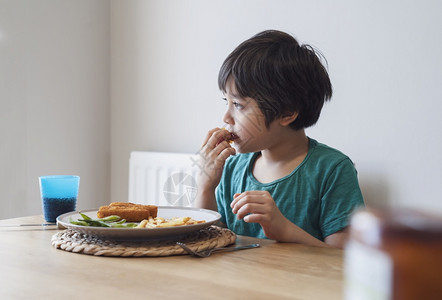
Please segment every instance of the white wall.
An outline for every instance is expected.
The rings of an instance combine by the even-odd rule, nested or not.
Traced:
[[[39,191],[38,177],[42,175],[59,174],[75,174],[81,176],[78,209],[92,208],[109,201],[110,179],[110,124],[109,13],[110,2],[103,0],[38,0],[0,0],[0,219],[33,214],[41,214],[41,203]]]
[[[442,37],[440,33],[442,1],[404,1],[400,0],[340,1],[227,0],[223,1],[136,0],[130,1],[112,1],[112,118],[111,127],[112,169],[111,200],[115,201],[127,199],[128,158],[131,150],[168,151],[196,153],[207,131],[213,127],[223,125],[221,117],[224,109],[216,83],[218,70],[223,60],[237,44],[263,29],[278,29],[294,34],[301,42],[311,44],[320,49],[328,60],[330,74],[334,87],[334,98],[325,108],[319,123],[307,132],[310,136],[339,149],[350,155],[358,168],[365,198],[369,202],[388,202],[402,206],[413,206],[442,214],[441,188],[442,180],[442,129],[440,84],[442,80]]]
[[[128,159],[131,150],[168,151],[196,153],[205,134],[210,128],[223,125],[221,118],[224,108],[216,82],[218,70],[223,60],[237,44],[264,29],[279,29],[293,34],[302,42],[309,43],[320,49],[328,59],[330,73],[334,86],[334,98],[325,108],[318,124],[308,131],[309,135],[349,154],[358,168],[365,198],[370,202],[385,201],[404,206],[416,206],[442,214],[441,188],[442,178],[442,120],[438,115],[442,108],[439,85],[442,81],[442,38],[438,31],[442,24],[439,16],[442,3],[435,0],[417,1],[382,0],[372,1],[285,1],[231,0],[217,1],[195,0],[38,0],[0,0],[0,218],[41,213],[37,176],[48,174],[77,174],[81,176],[79,209],[91,208],[110,201],[126,201],[128,193]]]

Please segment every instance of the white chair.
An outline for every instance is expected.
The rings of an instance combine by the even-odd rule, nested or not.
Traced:
[[[141,204],[150,204],[160,206],[181,206],[192,207],[197,193],[197,187],[195,179],[196,172],[198,167],[196,163],[197,155],[192,154],[157,152],[145,152],[136,151],[131,152],[129,166],[129,202]]]

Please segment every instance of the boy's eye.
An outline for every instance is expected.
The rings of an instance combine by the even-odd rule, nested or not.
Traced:
[[[237,109],[242,109],[244,106],[238,102],[234,101],[231,101],[232,105]],[[226,105],[228,105],[229,104],[229,100],[225,97],[223,97],[222,100],[224,100]]]
[[[241,109],[244,107],[242,105],[237,102],[234,102],[232,103],[236,109]]]

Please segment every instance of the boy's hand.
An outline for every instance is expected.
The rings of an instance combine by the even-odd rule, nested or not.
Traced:
[[[225,162],[228,157],[236,153],[235,149],[230,144],[227,140],[230,139],[231,135],[228,131],[220,128],[214,128],[208,132],[199,154],[198,165],[200,169],[198,173],[198,187],[205,190],[210,189],[214,190],[219,183]]]
[[[274,200],[268,191],[261,191],[247,191],[240,194],[235,194],[234,199],[231,204],[232,212],[237,214],[238,219],[242,219],[248,223],[259,223],[263,229],[265,234],[268,238],[277,240],[279,239],[279,235],[283,233],[287,220],[280,211],[276,205]]]

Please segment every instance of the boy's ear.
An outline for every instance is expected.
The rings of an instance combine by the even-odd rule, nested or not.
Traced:
[[[293,122],[295,121],[298,116],[298,112],[291,112],[293,113],[289,113],[280,118],[279,124],[282,126],[287,126]]]

